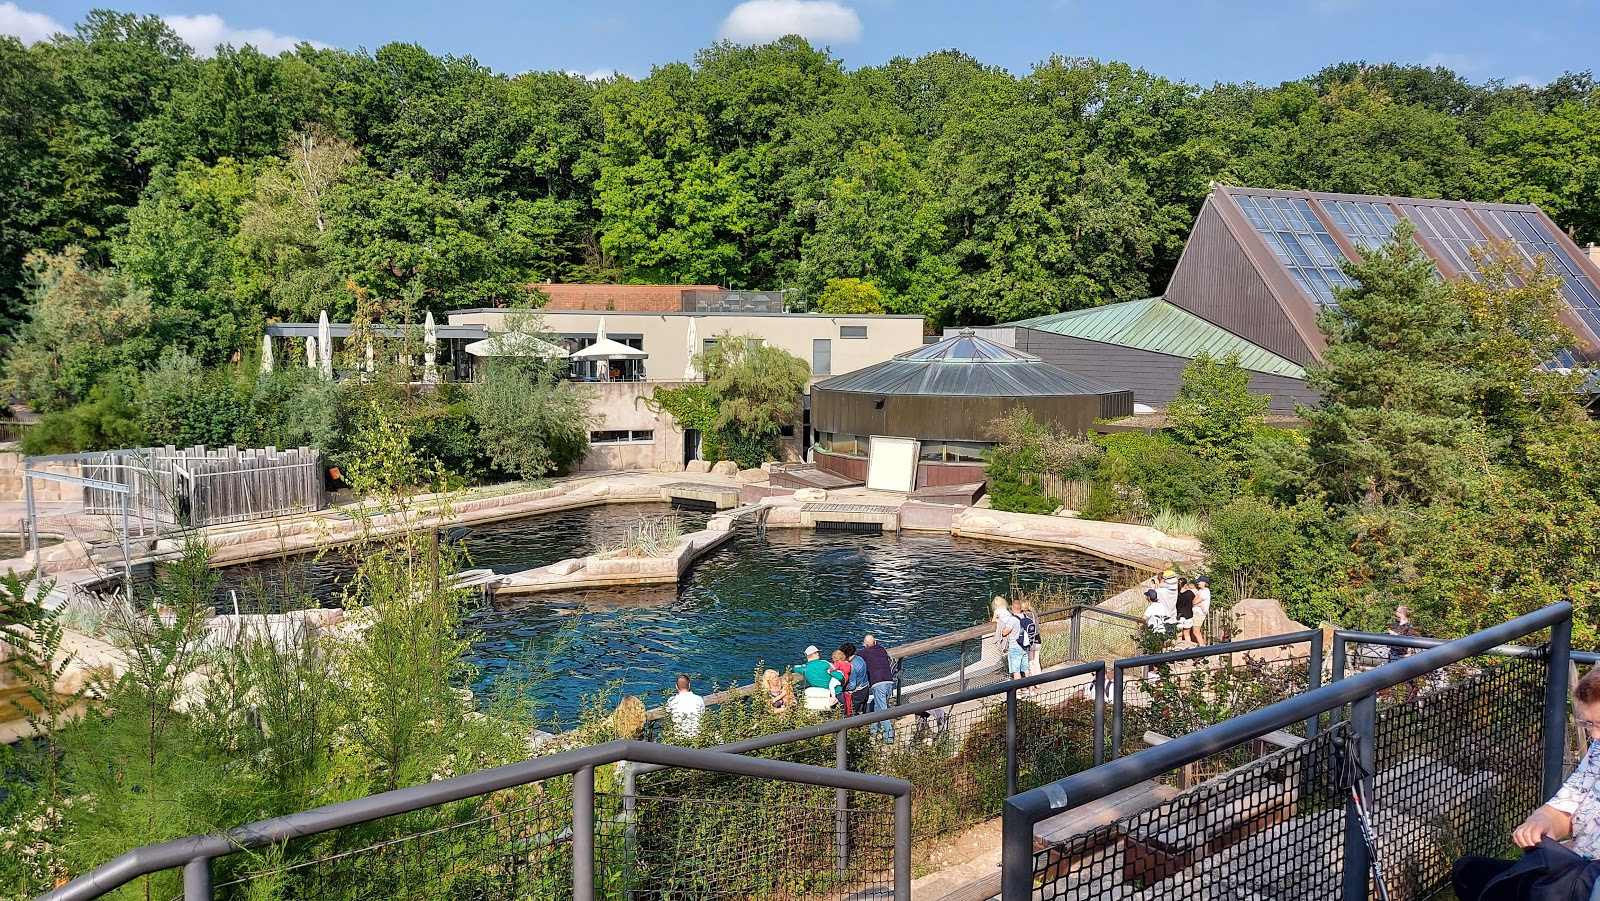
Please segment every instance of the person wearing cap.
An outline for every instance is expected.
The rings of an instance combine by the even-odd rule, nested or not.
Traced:
[[[804,694],[806,708],[813,710],[828,710],[836,700],[830,686],[832,678],[829,661],[822,659],[818,648],[813,644],[805,649],[806,661],[801,670],[806,687]]]

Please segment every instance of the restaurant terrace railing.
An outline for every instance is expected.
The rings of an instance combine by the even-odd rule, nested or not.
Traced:
[[[450,899],[636,899],[890,896],[909,901],[911,877],[910,786],[905,780],[721,752],[631,741],[614,741],[270,819],[228,830],[139,847],[41,897],[40,901],[80,901],[97,898],[142,878],[180,869],[183,901],[205,901],[218,897],[276,897]],[[631,789],[602,793],[612,764],[666,766],[795,785],[790,803],[756,805],[690,796],[641,795]],[[855,828],[849,858],[835,865],[831,846],[835,809],[819,805],[811,786],[836,790]],[[711,836],[697,825],[732,820],[740,825]],[[247,859],[218,882],[217,869],[238,855]],[[881,798],[883,802],[848,805],[852,791],[860,799]]]
[[[1502,854],[1510,828],[1558,787],[1563,779],[1571,651],[1572,605],[1561,602],[1463,638],[1443,643],[1360,633],[1336,633],[1335,668],[1350,639],[1424,649],[1310,691],[1008,798],[1003,812],[1002,899],[1179,898],[1240,897],[1395,899],[1434,897],[1448,888],[1450,861],[1463,854]],[[1163,777],[1198,761],[1297,727],[1305,729],[1284,748],[1116,821],[1036,844],[1036,830],[1091,803]],[[1536,649],[1511,643],[1548,632],[1548,642]]]

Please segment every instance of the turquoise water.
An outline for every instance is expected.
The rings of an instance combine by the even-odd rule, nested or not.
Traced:
[[[589,590],[508,598],[470,616],[465,624],[472,632],[471,661],[480,673],[473,686],[481,695],[507,676],[532,694],[545,714],[571,718],[586,696],[638,694],[652,706],[667,694],[678,672],[688,673],[700,693],[748,681],[759,664],[775,668],[802,663],[807,644],[830,650],[848,639],[858,644],[869,630],[889,646],[949,632],[986,619],[989,599],[1008,590],[1013,580],[1093,589],[1105,585],[1109,567],[1094,557],[1051,549],[993,543],[929,533],[880,536],[784,529],[760,535],[743,523],[734,538],[697,563],[677,587]],[[474,564],[506,572],[588,553],[603,542],[615,545],[627,524],[667,512],[663,505],[613,505],[479,527],[465,541]],[[289,578],[306,593],[333,600],[351,569],[346,560],[233,567],[225,572],[223,591],[269,575],[272,583]],[[680,513],[686,531],[700,528],[704,514]],[[955,654],[948,660],[922,660],[920,667],[954,669]],[[910,669],[908,680],[933,675]]]

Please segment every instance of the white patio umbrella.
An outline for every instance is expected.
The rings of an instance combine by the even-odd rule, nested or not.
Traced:
[[[331,329],[326,310],[320,311],[318,330],[318,346],[320,354],[319,360],[322,373],[325,378],[331,379],[333,375],[332,360],[332,348]]]
[[[688,324],[686,341],[687,345],[687,351],[686,366],[684,378],[688,381],[695,381],[699,379],[700,375],[695,364],[695,357],[700,352],[697,331],[697,321],[694,317],[690,317]]]
[[[526,333],[515,332],[497,334],[485,339],[467,344],[463,349],[466,354],[479,357],[534,356],[544,358],[565,358],[570,356],[565,349]]]
[[[607,340],[606,325],[605,317],[599,317],[596,332],[596,344]]]
[[[592,345],[572,354],[570,359],[600,361],[602,371],[607,374],[605,380],[609,380],[609,362],[615,360],[645,360],[649,355],[645,352],[603,337]]]
[[[437,347],[438,340],[435,320],[432,313],[428,311],[425,316],[425,351],[424,355],[425,361],[424,381],[430,383],[437,381],[436,371]]]
[[[273,346],[271,336],[263,334],[261,369],[263,373],[269,374],[273,372],[274,363],[273,354]]]
[[[314,369],[318,369],[318,348],[316,336],[307,336],[305,339],[305,348],[306,364],[308,368]]]

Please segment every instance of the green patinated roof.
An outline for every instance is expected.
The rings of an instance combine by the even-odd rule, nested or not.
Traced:
[[[1165,301],[1162,296],[1016,321],[1005,325],[1189,358],[1204,350],[1215,359],[1237,350],[1242,366],[1252,371],[1304,380],[1307,375],[1301,366]]]

